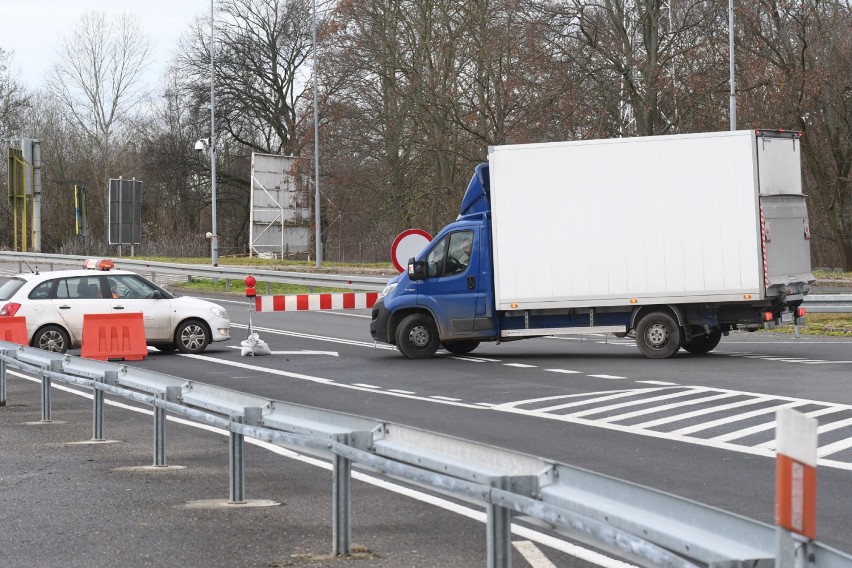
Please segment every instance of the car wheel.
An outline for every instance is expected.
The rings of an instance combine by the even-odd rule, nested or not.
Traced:
[[[481,342],[477,340],[460,340],[458,341],[444,342],[440,345],[452,354],[461,355],[467,354],[475,350]]]
[[[704,354],[708,353],[718,346],[722,336],[721,332],[717,330],[705,335],[702,335],[684,343],[683,348],[690,353],[695,354]]]
[[[176,345],[181,352],[191,354],[203,352],[206,348],[210,341],[211,334],[206,325],[202,322],[198,320],[187,320],[179,325],[175,333]]]
[[[54,325],[47,325],[38,330],[33,337],[31,345],[37,348],[52,352],[62,353],[65,354],[70,347],[70,336],[62,327]]]
[[[683,341],[683,332],[673,317],[664,312],[652,312],[641,319],[636,329],[636,341],[640,350],[646,357],[654,359],[662,359],[672,357],[680,348]]]
[[[433,356],[440,344],[437,329],[434,322],[430,316],[422,314],[411,314],[402,320],[396,331],[396,342],[398,350],[410,359],[428,358]]]

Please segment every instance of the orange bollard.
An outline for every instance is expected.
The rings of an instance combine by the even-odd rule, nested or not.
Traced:
[[[10,317],[0,317],[0,341],[4,341],[19,344],[24,346],[28,345],[28,336],[26,326],[26,318],[23,316],[12,316]]]
[[[142,312],[118,314],[85,314],[83,322],[81,357],[102,360],[143,360],[148,354]]]

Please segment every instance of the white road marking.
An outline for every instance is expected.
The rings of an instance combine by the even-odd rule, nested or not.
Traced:
[[[541,551],[539,548],[529,541],[513,541],[513,545],[529,564],[533,568],[557,568]]]
[[[398,389],[388,389],[389,392],[393,392],[403,394],[407,394],[412,395],[417,393],[410,391]]]
[[[457,401],[461,401],[462,399],[457,398],[434,395],[433,396],[429,396],[429,398],[433,399],[456,402]]]
[[[338,357],[340,353],[329,351],[321,351],[301,350],[299,351],[271,351],[270,354],[273,355],[324,355]],[[227,346],[232,349],[241,349],[241,346],[233,346]]]
[[[793,408],[805,405],[807,403],[799,402],[785,403],[787,404],[778,405],[739,414],[732,416],[698,424],[672,431],[669,433],[680,435],[685,435],[740,421],[746,420],[761,415],[774,413],[781,408]]]
[[[555,369],[544,369],[544,371],[557,373],[568,374],[579,374],[582,372],[580,371],[563,369],[559,369],[553,368]]]
[[[230,366],[263,373],[324,384],[337,387],[373,392],[378,392],[386,395],[412,399],[468,408],[482,409],[482,406],[460,402],[434,400],[427,397],[384,390],[376,390],[372,388],[337,382],[332,379],[329,379],[284,371],[276,369],[243,363],[239,361],[230,361],[202,355],[180,354],[180,356],[207,361],[216,364]]]
[[[626,377],[620,376],[616,376],[604,374],[590,374],[589,377],[601,378],[606,379],[618,380],[622,379],[626,379]]]
[[[639,383],[657,385],[668,386],[675,386],[679,384],[677,383],[669,382],[665,381],[647,380],[639,380],[635,381],[635,382]]]
[[[702,404],[712,401],[737,396],[736,394],[728,393],[723,393],[710,396],[705,396],[691,400],[643,409],[600,419],[606,422],[616,422],[640,416],[662,412],[681,407]],[[636,424],[637,427],[646,428],[655,425],[661,420],[668,421],[671,417],[641,424]]]
[[[505,363],[502,365],[506,366],[520,368],[537,368],[537,365],[526,364],[520,363]]]
[[[355,383],[352,385],[359,387],[361,387],[369,389],[381,389],[381,387],[376,385],[367,384],[361,383]]]
[[[712,438],[712,440],[723,442],[730,441],[773,429],[776,427],[776,422],[773,420],[763,424],[757,425]],[[848,410],[848,408],[831,406],[831,407],[821,409],[816,411],[805,413],[807,416],[816,417],[837,412]],[[774,449],[774,440],[755,446],[756,448],[769,449]]]
[[[642,428],[649,428],[696,417],[719,412],[772,401],[774,397],[766,397],[762,398],[756,398],[720,405],[715,405],[709,408],[702,409],[662,418],[635,425]],[[716,398],[726,398],[722,394],[715,397],[707,397],[703,400],[710,400]],[[694,403],[698,404],[703,401],[697,401]],[[732,394],[728,396],[738,396]],[[671,408],[668,405],[666,409]]]

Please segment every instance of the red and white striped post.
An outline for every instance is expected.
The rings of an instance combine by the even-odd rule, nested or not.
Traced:
[[[796,549],[793,534],[797,534],[813,541],[816,537],[816,481],[818,424],[817,420],[785,407],[777,412],[776,448],[776,493],[775,520],[777,527],[777,553],[775,567],[780,568],[792,568],[795,564]]]

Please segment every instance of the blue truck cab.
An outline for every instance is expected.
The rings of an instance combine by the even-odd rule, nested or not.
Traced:
[[[409,262],[408,269],[390,281],[373,308],[370,330],[374,340],[397,345],[403,354],[411,358],[431,357],[440,345],[452,353],[463,354],[472,351],[484,340],[495,340],[499,334],[493,303],[493,267],[490,224],[491,220],[488,198],[489,186],[489,166],[485,163],[477,166],[462,201],[460,212],[455,222],[443,228],[420,254]]]

